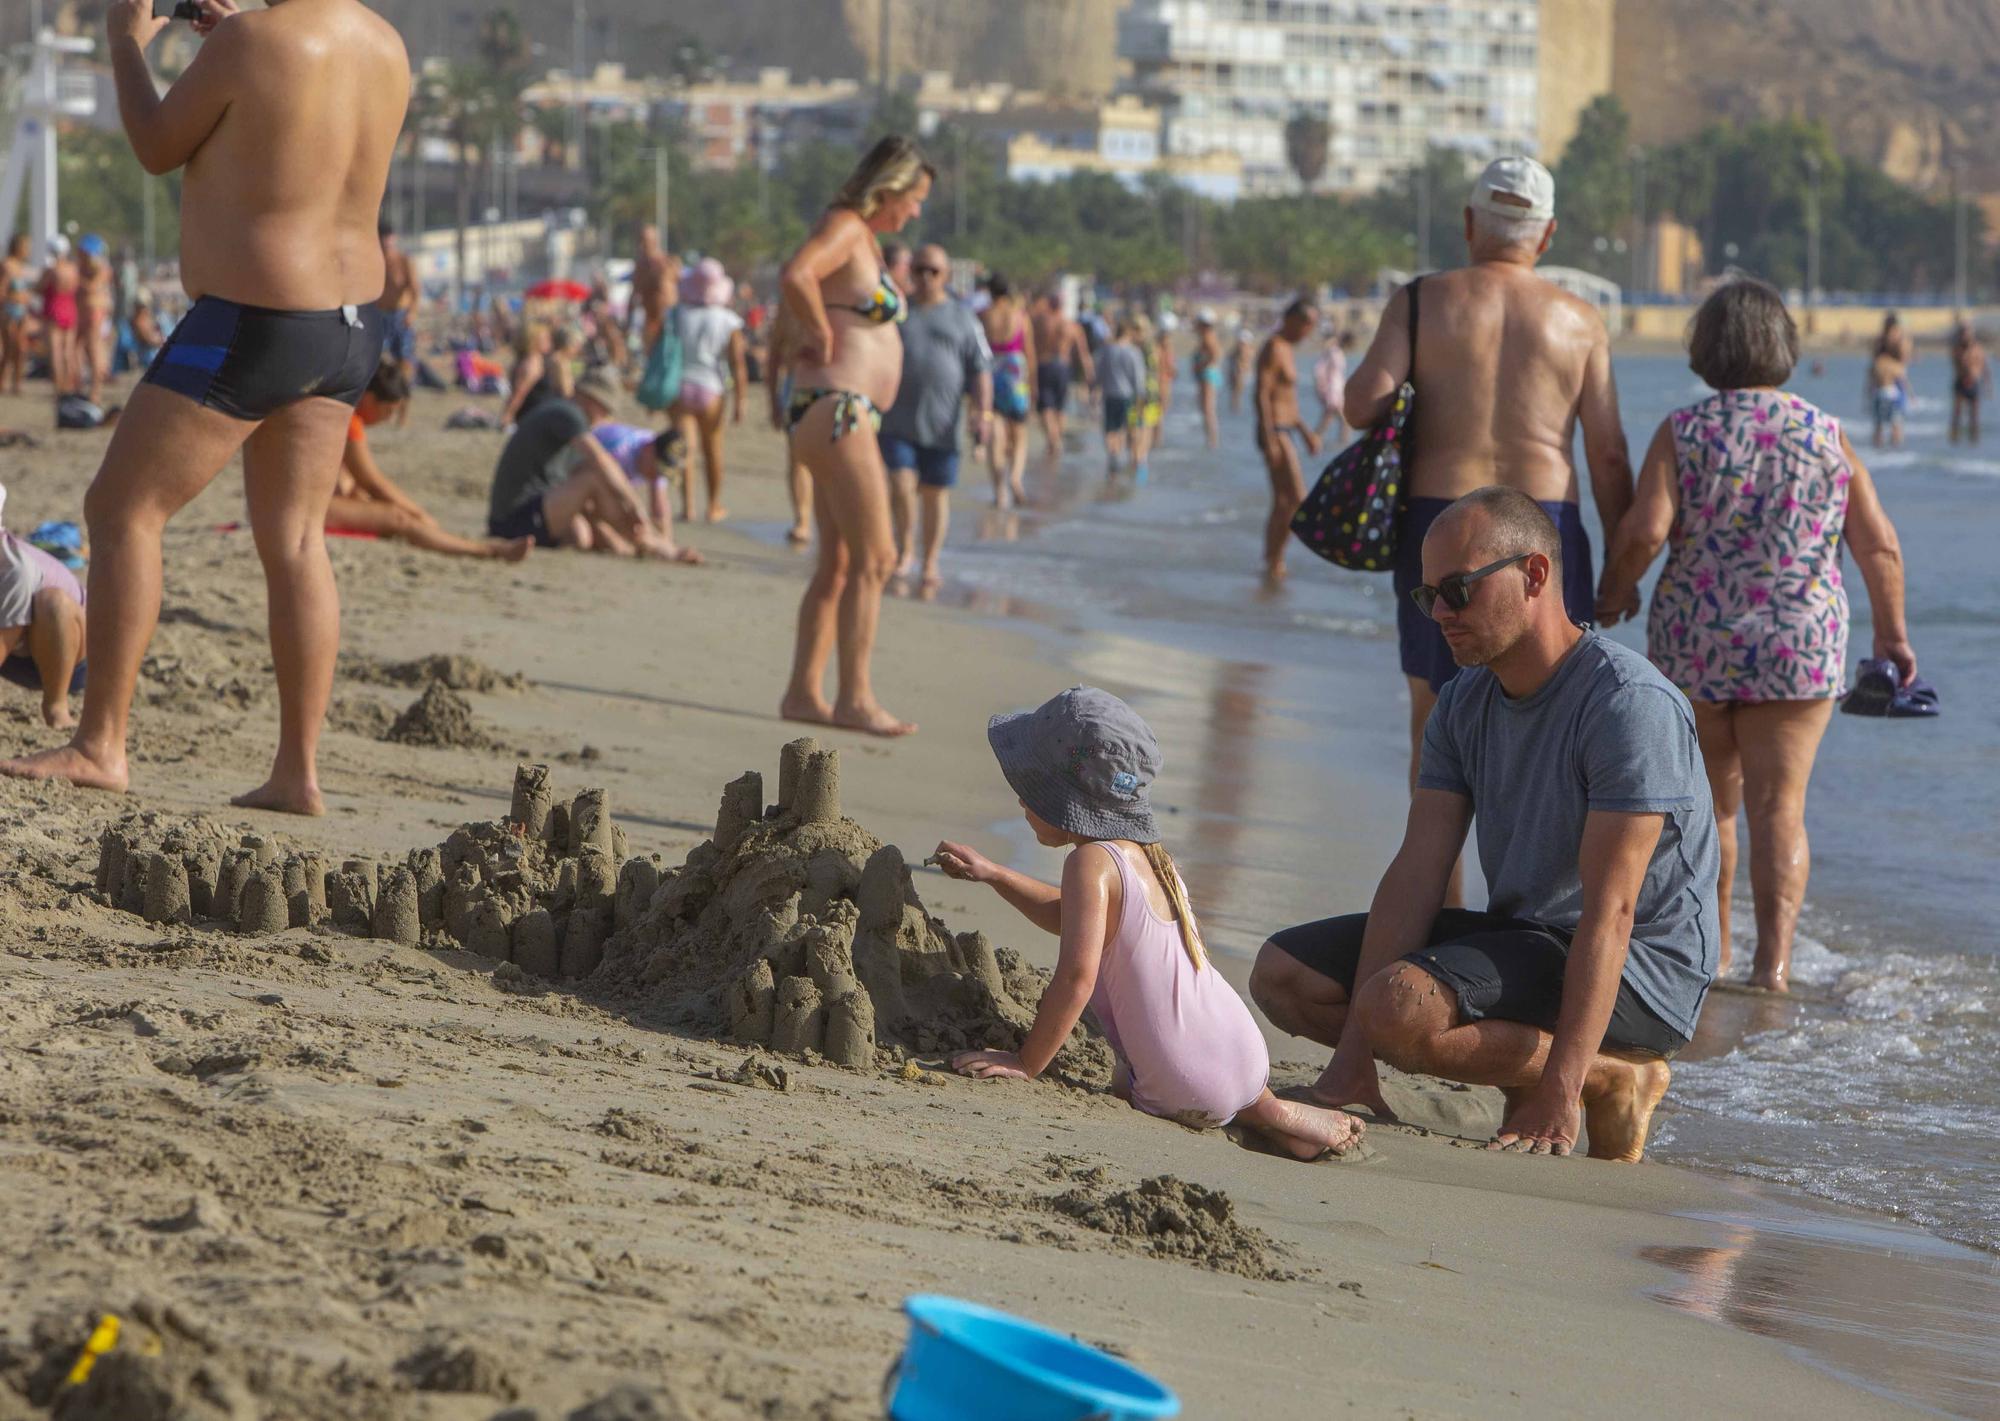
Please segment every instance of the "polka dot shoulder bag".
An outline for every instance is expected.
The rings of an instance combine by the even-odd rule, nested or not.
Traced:
[[[1310,551],[1339,566],[1360,571],[1387,572],[1393,569],[1410,449],[1410,423],[1415,401],[1414,377],[1420,277],[1406,287],[1411,376],[1400,386],[1387,417],[1334,457],[1292,519],[1292,532]]]

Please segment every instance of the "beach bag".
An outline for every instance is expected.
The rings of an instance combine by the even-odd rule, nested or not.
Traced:
[[[661,334],[649,354],[646,368],[636,392],[637,401],[646,409],[657,412],[666,410],[675,402],[682,382],[683,351],[678,322],[679,311],[677,306],[663,322]]]
[[[1400,386],[1388,415],[1331,461],[1292,519],[1292,531],[1308,550],[1337,565],[1357,571],[1388,572],[1394,568],[1403,492],[1410,456],[1408,427],[1416,395],[1413,383],[1416,354],[1420,277],[1407,286],[1411,377]]]

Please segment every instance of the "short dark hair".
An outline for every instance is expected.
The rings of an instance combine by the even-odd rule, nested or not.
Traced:
[[[987,288],[990,295],[996,300],[1006,298],[1012,294],[1012,285],[1006,277],[998,273],[994,273],[988,279]]]
[[[1551,516],[1535,499],[1520,490],[1500,485],[1488,485],[1464,495],[1453,504],[1453,510],[1481,511],[1486,517],[1488,550],[1495,559],[1526,553],[1540,553],[1548,558],[1555,572],[1554,583],[1561,585],[1562,552],[1560,534]]]
[[[378,223],[378,236],[385,238],[396,234],[396,229],[391,222],[384,220]]]
[[[1726,390],[1782,385],[1789,379],[1799,358],[1799,331],[1778,290],[1764,281],[1744,277],[1724,284],[1706,299],[1693,319],[1689,336],[1690,367],[1711,389]]]
[[[385,404],[401,404],[410,398],[411,389],[409,380],[395,360],[386,358],[377,367],[367,386],[367,391],[379,402]]]
[[[1310,298],[1301,296],[1290,302],[1284,310],[1281,319],[1287,321],[1307,316],[1317,310],[1317,303]]]

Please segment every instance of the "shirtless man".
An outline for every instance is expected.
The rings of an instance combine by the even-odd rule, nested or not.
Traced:
[[[78,311],[76,373],[87,399],[97,403],[110,371],[111,355],[109,323],[114,304],[113,271],[105,239],[93,234],[79,240],[77,304]]]
[[[415,384],[417,349],[414,321],[419,303],[419,292],[412,259],[402,249],[394,228],[385,221],[378,227],[385,274],[385,288],[377,304],[385,316],[385,357],[396,364],[405,382]],[[396,424],[400,428],[408,423],[409,401],[405,400],[396,405]]]
[[[1961,322],[1954,335],[1951,353],[1953,368],[1952,408],[1949,437],[1951,443],[1959,443],[1962,420],[1969,443],[1976,445],[1980,440],[1979,404],[1983,394],[1991,394],[1993,387],[1993,376],[1986,352],[1970,322]]]
[[[79,725],[68,747],[0,764],[0,772],[124,791],[129,707],[161,601],[163,527],[242,450],[249,519],[266,578],[281,723],[269,780],[234,803],[303,815],[323,813],[315,756],[339,648],[339,602],[322,530],[352,412],[380,360],[384,271],[375,227],[411,84],[407,54],[395,29],[357,0],[283,0],[239,15],[232,0],[204,0],[200,50],[163,98],[157,93],[144,51],[169,22],[153,17],[150,0],[114,0],[105,17],[123,124],[140,163],[155,176],[184,168],[181,273],[193,304],[133,394],[84,502],[91,544],[92,673]]]
[[[1303,457],[1320,453],[1321,437],[1303,419],[1299,408],[1296,346],[1317,327],[1317,312],[1312,302],[1300,297],[1286,308],[1279,329],[1264,344],[1256,356],[1254,399],[1256,444],[1266,463],[1272,487],[1272,505],[1265,536],[1264,558],[1267,581],[1275,586],[1287,577],[1285,557],[1292,519],[1305,496]]]
[[[633,280],[634,306],[628,313],[628,323],[632,312],[643,313],[643,349],[650,355],[665,326],[667,315],[678,302],[681,267],[679,260],[663,249],[659,228],[648,223],[640,228],[639,252],[636,259]]]
[[[1072,367],[1081,368],[1086,385],[1095,384],[1095,373],[1088,344],[1081,326],[1064,313],[1060,297],[1051,291],[1039,298],[1031,315],[1034,347],[1040,357],[1036,372],[1036,408],[1046,442],[1045,456],[1050,465],[1060,464],[1063,452],[1063,439]]]
[[[1456,665],[1436,623],[1420,613],[1408,594],[1423,582],[1421,560],[1426,530],[1454,499],[1493,483],[1520,490],[1542,504],[1561,532],[1564,600],[1574,622],[1590,622],[1595,616],[1590,543],[1580,518],[1578,477],[1570,454],[1579,421],[1596,506],[1607,544],[1632,499],[1633,475],[1618,409],[1606,328],[1593,307],[1533,273],[1555,232],[1554,181],[1547,169],[1530,158],[1496,159],[1478,178],[1463,217],[1471,265],[1421,279],[1412,448],[1394,578],[1402,667],[1410,689],[1411,776],[1414,785],[1425,722]],[[1381,423],[1411,370],[1407,288],[1391,297],[1364,362],[1348,380],[1343,407],[1349,427],[1362,431]]]

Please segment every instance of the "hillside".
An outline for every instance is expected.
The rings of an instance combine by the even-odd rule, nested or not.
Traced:
[[[1985,140],[2000,120],[2000,5],[1991,0],[1618,0],[1614,90],[1634,115],[1636,133],[1646,143],[1677,139],[1720,117],[1739,121],[1795,116],[1824,122],[1850,157],[1878,163],[1894,178],[1923,189],[1946,184],[1949,164],[1963,161],[1973,191],[2000,192],[2000,154]]]

